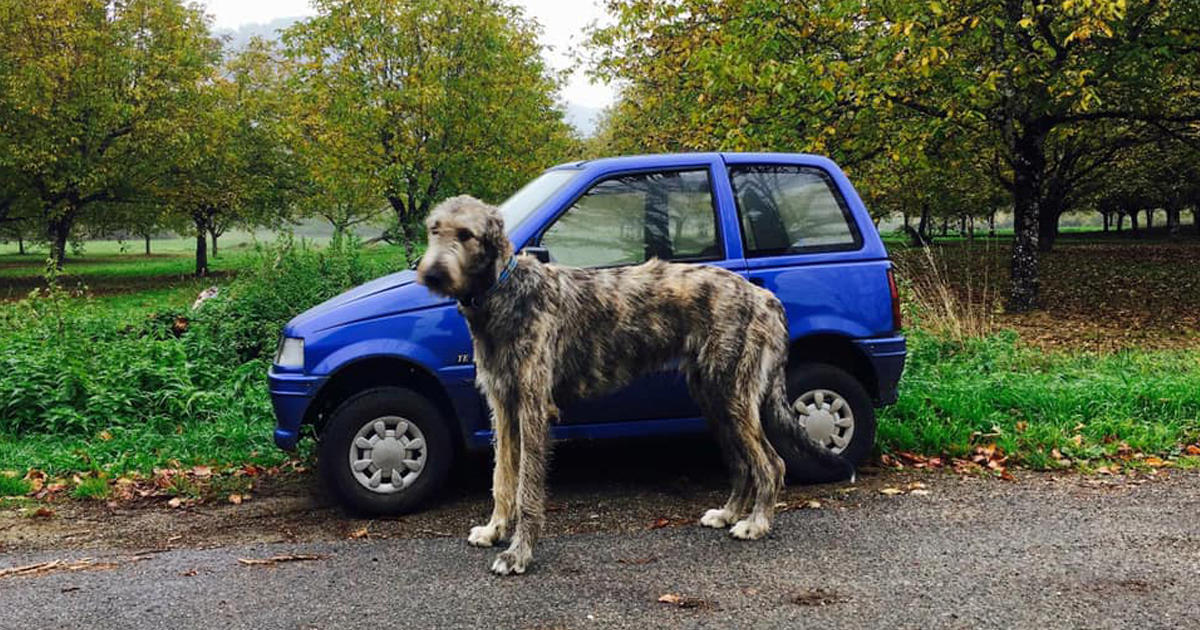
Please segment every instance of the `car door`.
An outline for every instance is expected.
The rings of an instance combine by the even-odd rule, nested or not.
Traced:
[[[660,170],[611,173],[600,176],[541,232],[536,243],[548,251],[553,261],[565,265],[595,268],[635,265],[655,257],[665,260],[738,267],[737,261],[727,260],[725,237],[713,193],[714,165],[724,166],[720,161]],[[694,417],[699,414],[687,391],[686,381],[673,365],[668,365],[608,395],[575,403],[562,410],[562,422],[573,424]]]
[[[740,228],[748,279],[776,293],[786,308],[791,336],[832,333],[855,337],[870,337],[890,324],[891,315],[884,300],[879,299],[881,287],[886,287],[887,259],[866,254],[863,234],[847,201],[829,171],[816,165],[777,163],[731,163],[728,170]]]

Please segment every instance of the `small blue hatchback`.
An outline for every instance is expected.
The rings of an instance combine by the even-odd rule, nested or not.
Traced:
[[[893,403],[906,354],[892,264],[870,216],[842,171],[828,158],[801,154],[701,153],[608,158],[561,165],[548,170],[499,206],[515,249],[562,265],[597,267],[639,264],[651,258],[724,267],[777,294],[787,311],[791,347],[788,392],[813,439],[856,463],[872,450],[875,432],[874,407]],[[320,439],[320,468],[339,499],[352,508],[381,514],[411,511],[435,494],[462,452],[488,449],[492,437],[486,403],[475,386],[471,338],[454,301],[436,296],[415,282],[415,272],[407,270],[371,281],[298,315],[285,327],[268,380],[277,421],[274,440],[282,449],[294,449],[303,425],[312,425]],[[663,368],[607,395],[565,407],[552,435],[556,440],[595,439],[702,432],[708,429],[674,365]],[[791,477],[804,479],[804,471],[788,471]]]

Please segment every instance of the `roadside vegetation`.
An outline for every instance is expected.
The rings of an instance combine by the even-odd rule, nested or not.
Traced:
[[[297,312],[369,279],[403,267],[404,253],[392,246],[368,248],[348,237],[320,246],[286,237],[227,255],[231,274],[197,284],[145,263],[139,255],[106,255],[100,275],[114,283],[101,292],[74,288],[49,266],[46,287],[0,308],[0,444],[0,495],[48,494],[103,499],[149,485],[155,493],[197,498],[215,492],[237,496],[247,473],[307,466],[305,450],[295,459],[270,443],[273,418],[264,380],[280,327]],[[910,354],[897,405],[880,411],[879,451],[883,463],[966,467],[981,473],[1006,474],[1009,466],[1108,472],[1199,464],[1200,450],[1200,327],[1172,329],[1155,313],[1174,304],[1172,323],[1196,321],[1200,301],[1175,298],[1193,279],[1169,272],[1200,254],[1197,243],[1165,245],[1118,289],[1094,278],[1113,255],[1127,257],[1145,244],[1095,254],[1091,245],[1063,247],[1045,262],[1072,270],[1074,280],[1046,285],[1053,304],[1041,316],[1054,320],[1054,327],[1040,329],[1023,316],[1002,313],[993,279],[1002,276],[1003,248],[950,240],[926,249],[892,244],[902,280]],[[1087,324],[1117,314],[1143,329],[1132,339]],[[192,310],[197,291],[215,283],[220,294]],[[1094,292],[1091,311],[1085,310],[1075,292]],[[1080,326],[1090,331],[1093,347],[1075,342]],[[162,282],[162,289],[138,290],[146,282]],[[77,281],[89,276],[68,266]]]
[[[193,292],[184,304],[168,296],[149,309],[114,309],[86,292],[68,289],[49,265],[47,287],[22,300],[0,306],[0,414],[0,469],[29,479],[72,477],[114,480],[128,474],[148,475],[163,468],[277,466],[289,458],[271,443],[272,410],[266,392],[265,375],[282,325],[299,311],[372,278],[402,267],[400,256],[368,258],[357,241],[342,237],[321,248],[288,237],[245,253],[238,276],[226,282],[217,296],[192,309]],[[76,492],[75,496],[100,496],[94,487]],[[0,490],[17,483],[0,480]]]

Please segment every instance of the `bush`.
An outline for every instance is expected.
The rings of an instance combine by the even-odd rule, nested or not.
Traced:
[[[0,469],[30,455],[29,443],[44,444],[51,451],[35,453],[39,465],[59,470],[89,470],[99,463],[145,469],[183,453],[198,462],[236,451],[242,457],[276,452],[269,443],[272,414],[264,380],[281,326],[298,313],[386,270],[382,264],[365,262],[357,243],[343,238],[320,250],[285,237],[275,244],[258,249],[253,266],[196,311],[159,312],[132,326],[86,300],[79,300],[54,287],[14,306],[0,308],[0,324],[7,332],[0,339]],[[209,441],[188,447],[177,437],[186,434]]]

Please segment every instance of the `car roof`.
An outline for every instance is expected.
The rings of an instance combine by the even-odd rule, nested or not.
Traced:
[[[603,170],[623,170],[710,162],[716,159],[721,159],[728,164],[738,164],[768,162],[800,163],[821,166],[833,165],[827,157],[810,154],[795,153],[747,152],[698,152],[696,153],[671,153],[616,156],[570,162],[557,165],[549,170],[564,169],[579,169],[587,167]]]

